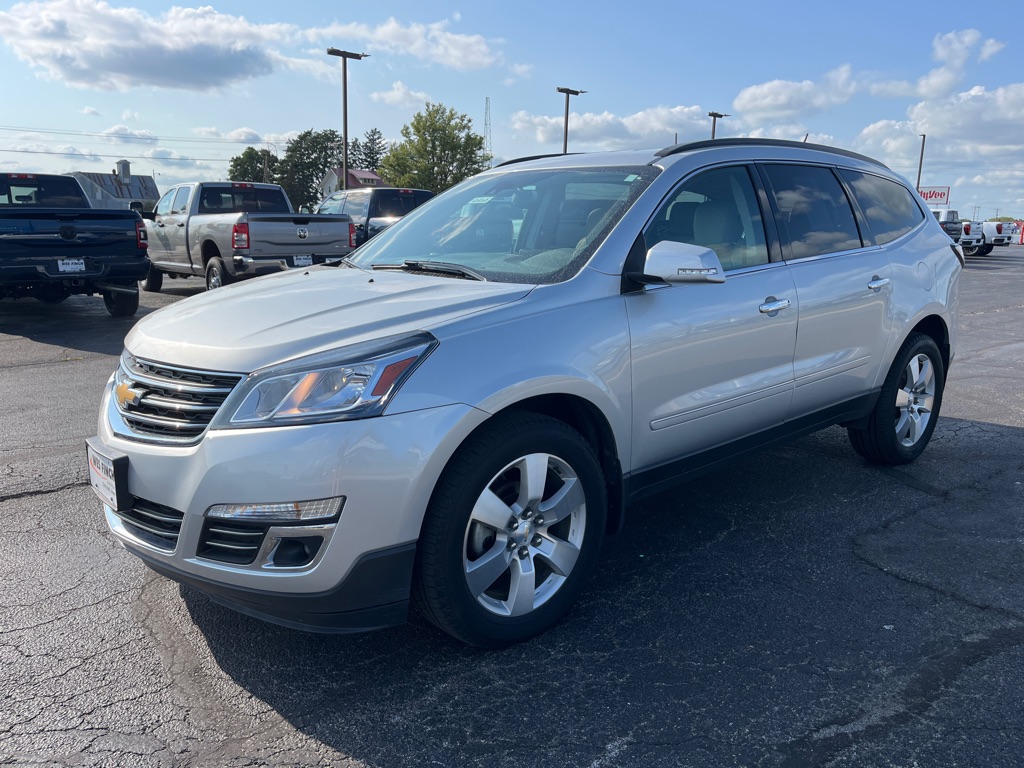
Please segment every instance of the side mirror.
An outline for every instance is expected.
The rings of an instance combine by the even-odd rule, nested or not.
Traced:
[[[724,270],[718,257],[714,250],[703,246],[666,240],[655,244],[647,252],[641,282],[648,283],[724,283],[726,278]]]

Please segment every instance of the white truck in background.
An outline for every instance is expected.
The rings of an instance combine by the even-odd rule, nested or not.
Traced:
[[[283,188],[275,184],[240,182],[192,182],[174,186],[163,195],[152,213],[144,213],[149,240],[150,272],[141,285],[145,291],[160,291],[164,277],[205,276],[207,290],[218,287],[239,279],[339,260],[355,247],[356,232],[350,216],[344,214],[326,215],[295,212]]]
[[[978,221],[963,221],[961,238],[959,242],[965,256],[986,255],[981,252],[984,243],[982,222]]]
[[[1012,232],[1010,224],[998,221],[982,221],[983,241],[979,255],[986,256],[990,254],[995,246],[1005,246],[1010,244],[1012,239]]]

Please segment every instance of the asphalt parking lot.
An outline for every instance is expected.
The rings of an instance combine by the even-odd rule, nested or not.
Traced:
[[[110,537],[85,473],[84,440],[94,433],[98,398],[133,320],[109,318],[100,300],[75,297],[58,306],[0,300],[0,686],[0,766],[107,766],[1018,766],[1024,757],[1024,246],[1011,246],[969,261],[961,282],[960,339],[935,437],[922,458],[908,467],[880,470],[855,455],[840,428],[826,430],[645,501],[632,509],[624,533],[606,540],[597,576],[566,622],[531,642],[495,653],[464,648],[422,622],[363,636],[312,635],[259,623],[150,572]],[[199,281],[171,281],[161,295],[143,294],[142,313],[200,291]]]

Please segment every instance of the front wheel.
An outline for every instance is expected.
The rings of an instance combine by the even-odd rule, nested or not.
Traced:
[[[564,423],[542,415],[525,412],[503,416],[480,429],[455,454],[439,481],[425,518],[418,555],[413,599],[426,617],[444,631],[471,645],[496,647],[526,640],[552,627],[569,611],[594,569],[605,527],[607,504],[604,476],[592,448],[579,433]]]
[[[226,270],[222,260],[218,257],[213,257],[208,261],[205,272],[206,284],[206,290],[212,290],[230,284],[231,279]]]
[[[903,344],[884,382],[866,428],[848,428],[848,435],[854,449],[862,456],[872,462],[894,466],[908,463],[916,459],[924,451],[934,430],[940,409],[944,384],[944,367],[942,358],[934,339],[923,334],[912,334]]]
[[[136,290],[129,293],[120,291],[116,292],[111,291],[102,293],[105,306],[109,314],[114,317],[126,317],[133,316],[137,312],[139,305],[139,292]]]

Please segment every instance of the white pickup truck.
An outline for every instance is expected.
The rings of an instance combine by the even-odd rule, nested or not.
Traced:
[[[355,248],[356,233],[351,218],[346,215],[319,215],[295,212],[285,192],[279,185],[243,182],[193,182],[174,186],[163,195],[152,213],[144,213],[150,243],[149,254],[152,267],[142,286],[146,291],[160,291],[164,277],[205,276],[207,290],[220,287],[238,279],[338,260]]]
[[[962,223],[962,233],[959,242],[965,256],[969,256],[986,255],[982,252],[983,242],[983,229],[982,222],[978,221],[968,221],[964,220]]]
[[[983,234],[983,242],[979,251],[979,255],[986,256],[990,254],[995,246],[1004,246],[1009,245],[1012,239],[1011,229],[1010,225],[997,221],[986,221],[981,223]]]

